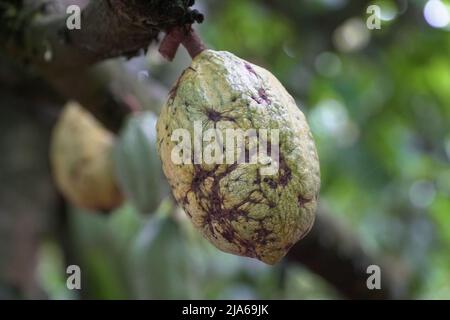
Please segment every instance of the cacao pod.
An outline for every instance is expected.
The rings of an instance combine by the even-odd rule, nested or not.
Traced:
[[[128,262],[126,258],[131,242],[142,228],[142,218],[129,206],[124,205],[107,216],[90,214],[90,212],[78,207],[69,207],[68,214],[73,249],[77,257],[77,263],[81,269],[81,284],[84,298],[105,300],[118,299],[128,299],[132,294],[129,282],[129,275]],[[70,294],[76,299],[76,292],[65,289]]]
[[[130,265],[134,281],[134,288],[138,299],[189,299],[198,298],[200,289],[198,286],[199,280],[196,274],[196,270],[191,258],[190,249],[178,222],[168,215],[159,212],[151,216],[144,227],[136,238],[131,249]]]
[[[114,135],[108,131],[88,112],[77,103],[71,102],[65,106],[52,134],[50,157],[54,179],[62,194],[74,205],[85,209],[103,211],[111,210],[119,206],[122,202],[122,196],[115,179],[112,154],[114,142]]]
[[[255,258],[269,264],[275,264],[287,253],[290,248],[310,230],[314,220],[320,186],[320,173],[318,156],[313,138],[304,115],[281,83],[268,71],[239,58],[230,53],[205,50],[193,59],[192,65],[181,75],[162,110],[157,124],[158,148],[163,165],[163,169],[177,201],[184,209],[197,229],[218,248],[229,253]],[[278,139],[273,136],[266,138],[266,144],[275,142],[274,147],[278,149],[278,158],[262,156],[264,161],[253,163],[249,161],[218,163],[197,160],[202,159],[195,150],[196,146],[205,151],[210,144],[203,139],[197,140],[196,123],[204,130],[210,129],[223,132],[229,129],[237,131],[255,130],[261,134],[265,130],[278,131]],[[214,139],[226,155],[230,151],[233,159],[253,160],[247,154],[256,147],[250,140],[243,146],[229,150],[229,138],[225,144],[217,134]],[[173,136],[181,128],[190,135],[182,137],[189,140],[190,148],[181,148],[183,162],[175,161],[174,156],[180,149],[180,144]],[[263,170],[268,162],[276,169],[271,175]]]
[[[140,213],[151,213],[157,208],[164,194],[165,187],[162,183],[162,173],[161,166],[156,147],[156,123],[157,119],[151,112],[145,112],[140,114],[130,116],[124,128],[120,133],[119,138],[114,149],[114,158],[116,174],[122,191],[126,197]]]

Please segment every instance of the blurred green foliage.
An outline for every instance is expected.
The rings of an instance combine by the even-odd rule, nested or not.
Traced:
[[[450,29],[431,28],[422,15],[426,1],[409,1],[406,9],[392,1],[376,2],[394,15],[382,23],[382,30],[365,30],[365,12],[345,16],[337,26],[334,14],[346,1],[290,1],[283,1],[273,6],[273,1],[210,1],[200,2],[208,18],[200,30],[211,48],[228,51],[270,69],[289,89],[308,118],[318,146],[322,171],[321,203],[333,213],[352,225],[367,248],[380,252],[414,274],[413,298],[450,298]],[[167,214],[167,203],[163,203],[154,216],[140,216],[128,206],[116,212],[110,218],[88,214],[71,214],[71,220],[88,286],[87,296],[97,298],[333,298],[339,295],[321,279],[300,267],[269,267],[252,260],[231,256],[220,252],[198,237],[184,218]],[[49,292],[55,297],[66,298],[70,296],[54,283],[65,279],[61,274],[56,278],[49,277],[48,260],[61,258],[52,245],[43,248],[41,278]],[[316,13],[321,20],[301,29],[302,14],[290,15],[285,12],[301,13],[311,21]]]

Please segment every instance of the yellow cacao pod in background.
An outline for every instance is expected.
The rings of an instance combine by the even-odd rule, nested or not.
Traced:
[[[132,115],[128,118],[124,127],[121,131],[115,146],[114,151],[115,172],[122,191],[126,197],[140,213],[151,213],[157,209],[161,201],[167,194],[167,187],[162,172],[160,159],[157,153],[156,142],[156,116],[150,112],[144,112]]]
[[[66,199],[76,206],[90,210],[103,211],[111,210],[119,206],[123,199],[114,175],[114,169],[112,153],[114,144],[114,135],[107,130],[87,111],[78,104],[70,101],[64,108],[53,132],[50,151],[50,159],[54,178],[57,186]]]

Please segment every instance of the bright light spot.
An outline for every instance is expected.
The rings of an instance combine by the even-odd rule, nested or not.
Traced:
[[[388,1],[383,1],[381,2],[380,3],[380,8],[381,8],[379,17],[378,18],[384,21],[391,21],[396,18],[397,14],[398,14],[398,10],[394,2]]]
[[[449,10],[444,3],[439,0],[429,0],[426,4],[424,8],[424,16],[427,23],[433,27],[438,28],[443,28],[447,26],[450,22],[450,15]]]
[[[44,55],[44,59],[46,62],[50,62],[51,61],[53,57],[53,53],[52,53],[51,49],[49,49],[45,51]]]
[[[397,13],[397,11],[395,10],[390,10],[386,9],[383,11],[381,11],[381,16],[379,18],[384,21],[391,21],[396,17]]]
[[[320,54],[319,54],[315,60],[315,67],[317,71],[320,75],[328,77],[332,77],[336,76],[340,73],[342,68],[342,64],[340,59],[336,54],[329,52],[324,52]]]
[[[411,187],[409,191],[409,195],[411,203],[416,207],[421,208],[426,208],[430,206],[433,202],[435,198],[436,194],[436,189],[434,184],[430,181],[425,180],[421,180],[415,182]]]
[[[348,119],[347,111],[341,103],[335,100],[325,100],[320,102],[320,103],[313,111],[315,116],[320,123],[324,131],[331,135],[338,134],[344,128],[347,123]]]
[[[370,39],[370,32],[363,21],[359,18],[351,18],[342,25],[336,29],[334,34],[333,39],[335,45],[340,51],[345,52],[350,52],[359,50],[365,47],[369,43]]]
[[[355,143],[359,136],[359,129],[349,118],[346,108],[337,100],[328,99],[320,102],[311,112],[310,119],[311,117],[311,125],[315,133],[335,140],[336,144],[342,147],[348,147]]]

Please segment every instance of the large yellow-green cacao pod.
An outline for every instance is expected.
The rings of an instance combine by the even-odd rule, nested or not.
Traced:
[[[114,158],[116,174],[122,191],[126,197],[140,213],[152,213],[158,206],[165,192],[166,187],[162,182],[163,177],[161,168],[161,164],[156,147],[156,125],[157,117],[150,112],[143,112],[129,117],[125,126],[120,133],[120,136],[114,149]]]
[[[65,106],[52,134],[50,157],[54,179],[58,187],[67,200],[76,206],[86,209],[98,211],[109,211],[121,205],[123,199],[114,175],[114,167],[112,154],[114,142],[114,135],[108,131],[88,112],[77,103],[71,102]]]
[[[194,58],[192,64],[182,75],[173,89],[157,123],[158,145],[164,171],[176,199],[182,206],[196,228],[219,249],[229,253],[255,258],[269,264],[276,264],[296,242],[306,235],[314,221],[320,185],[320,173],[318,157],[314,141],[304,115],[284,87],[269,71],[245,61],[230,53],[206,50]],[[244,144],[235,143],[235,147],[229,151],[234,139],[228,138],[227,129],[231,132],[254,130],[249,136],[258,139],[246,139]],[[261,155],[255,163],[250,150],[262,149],[265,141],[267,153]],[[215,156],[220,153],[214,148],[209,148],[214,142],[221,147],[226,159],[221,162]],[[215,129],[217,134],[213,140],[204,136],[208,129]],[[191,150],[185,147],[188,139]],[[202,132],[199,139],[198,129]],[[211,162],[212,156],[217,162]]]

